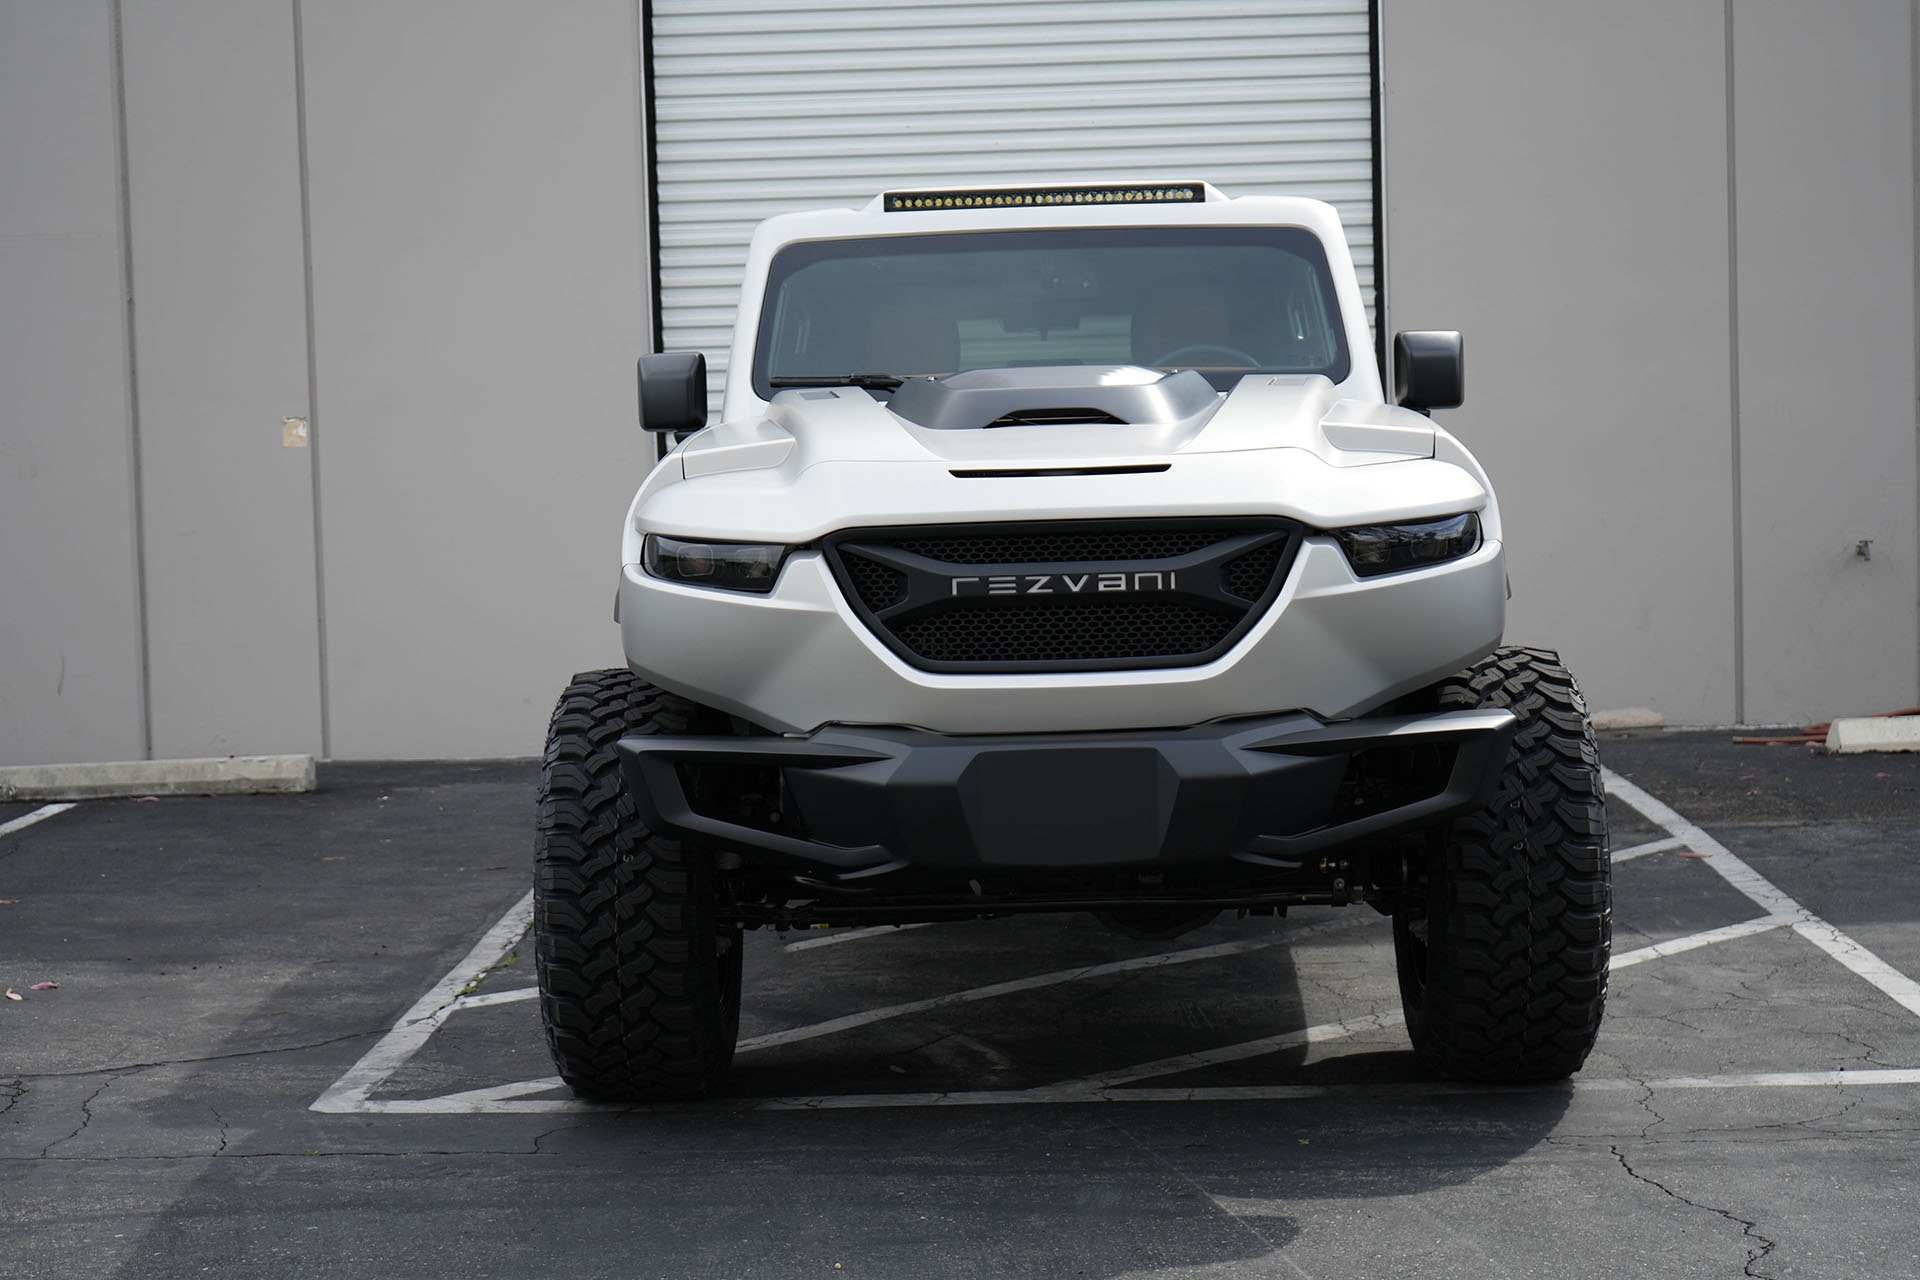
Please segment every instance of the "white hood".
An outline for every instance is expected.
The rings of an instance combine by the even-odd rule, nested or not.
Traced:
[[[666,459],[637,496],[633,514],[641,529],[715,538],[804,542],[835,529],[866,525],[1035,518],[1225,514],[1279,514],[1321,527],[1480,510],[1489,503],[1484,477],[1459,446],[1424,417],[1396,407],[1340,398],[1326,377],[1252,375],[1193,414],[1172,422],[955,428],[917,426],[864,389],[845,387],[786,390],[773,398],[765,418],[717,425],[697,433]]]

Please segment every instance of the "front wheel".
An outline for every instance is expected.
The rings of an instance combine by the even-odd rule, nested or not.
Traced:
[[[1476,1082],[1562,1079],[1580,1068],[1596,1041],[1605,1000],[1610,952],[1610,864],[1598,757],[1584,702],[1572,677],[1549,650],[1504,648],[1438,687],[1440,710],[1506,708],[1520,720],[1492,802],[1453,821],[1415,876],[1406,905],[1394,915],[1396,961],[1409,1034],[1421,1064],[1443,1078]]]
[[[619,668],[578,674],[561,697],[550,724],[537,812],[534,941],[543,1028],[559,1075],[579,1097],[626,1102],[695,1097],[712,1090],[729,1067],[737,1037],[741,975],[740,931],[715,926],[716,875],[710,851],[643,828],[620,776],[614,743],[632,734],[685,733],[698,708]]]

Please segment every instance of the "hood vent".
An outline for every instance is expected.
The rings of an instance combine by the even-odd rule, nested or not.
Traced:
[[[949,473],[956,478],[1011,478],[1093,476],[1160,473],[1169,470],[1171,463],[1099,465],[1076,467],[953,469]]]
[[[988,428],[1027,426],[1125,424],[1124,419],[1101,409],[1081,407],[1021,409],[1007,413],[984,425]]]
[[[1182,422],[1215,408],[1221,399],[1204,376],[1191,370],[1169,373],[1132,366],[1067,365],[972,370],[942,377],[908,379],[896,390],[887,405],[894,414],[921,427],[933,429],[980,429],[989,427],[1081,424],[1132,425],[1166,425]]]

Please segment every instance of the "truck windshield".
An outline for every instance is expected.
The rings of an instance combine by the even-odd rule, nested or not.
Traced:
[[[881,391],[891,379],[1009,366],[1093,364],[1198,370],[1223,391],[1248,373],[1323,374],[1338,383],[1349,371],[1349,356],[1324,250],[1311,231],[1282,227],[1182,227],[1037,230],[910,235],[799,243],[781,249],[771,264],[753,374],[756,392],[765,399],[782,387],[845,382]]]

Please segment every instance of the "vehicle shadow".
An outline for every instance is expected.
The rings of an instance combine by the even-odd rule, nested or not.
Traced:
[[[1419,1074],[1398,1022],[1390,937],[1378,916],[1332,912],[1280,921],[1224,921],[1169,943],[1115,938],[1089,920],[1015,920],[935,927],[823,944],[803,934],[755,939],[748,956],[750,1027],[723,1096],[685,1110],[636,1113],[550,1135],[542,1147],[593,1163],[614,1182],[633,1175],[637,1145],[662,1169],[689,1160],[727,1190],[721,1200],[672,1193],[671,1247],[697,1275],[770,1274],[840,1246],[873,1275],[1108,1277],[1229,1273],[1285,1250],[1314,1202],[1405,1196],[1472,1181],[1534,1149],[1552,1132],[1573,1097],[1570,1086],[1475,1091],[1435,1084]]]

